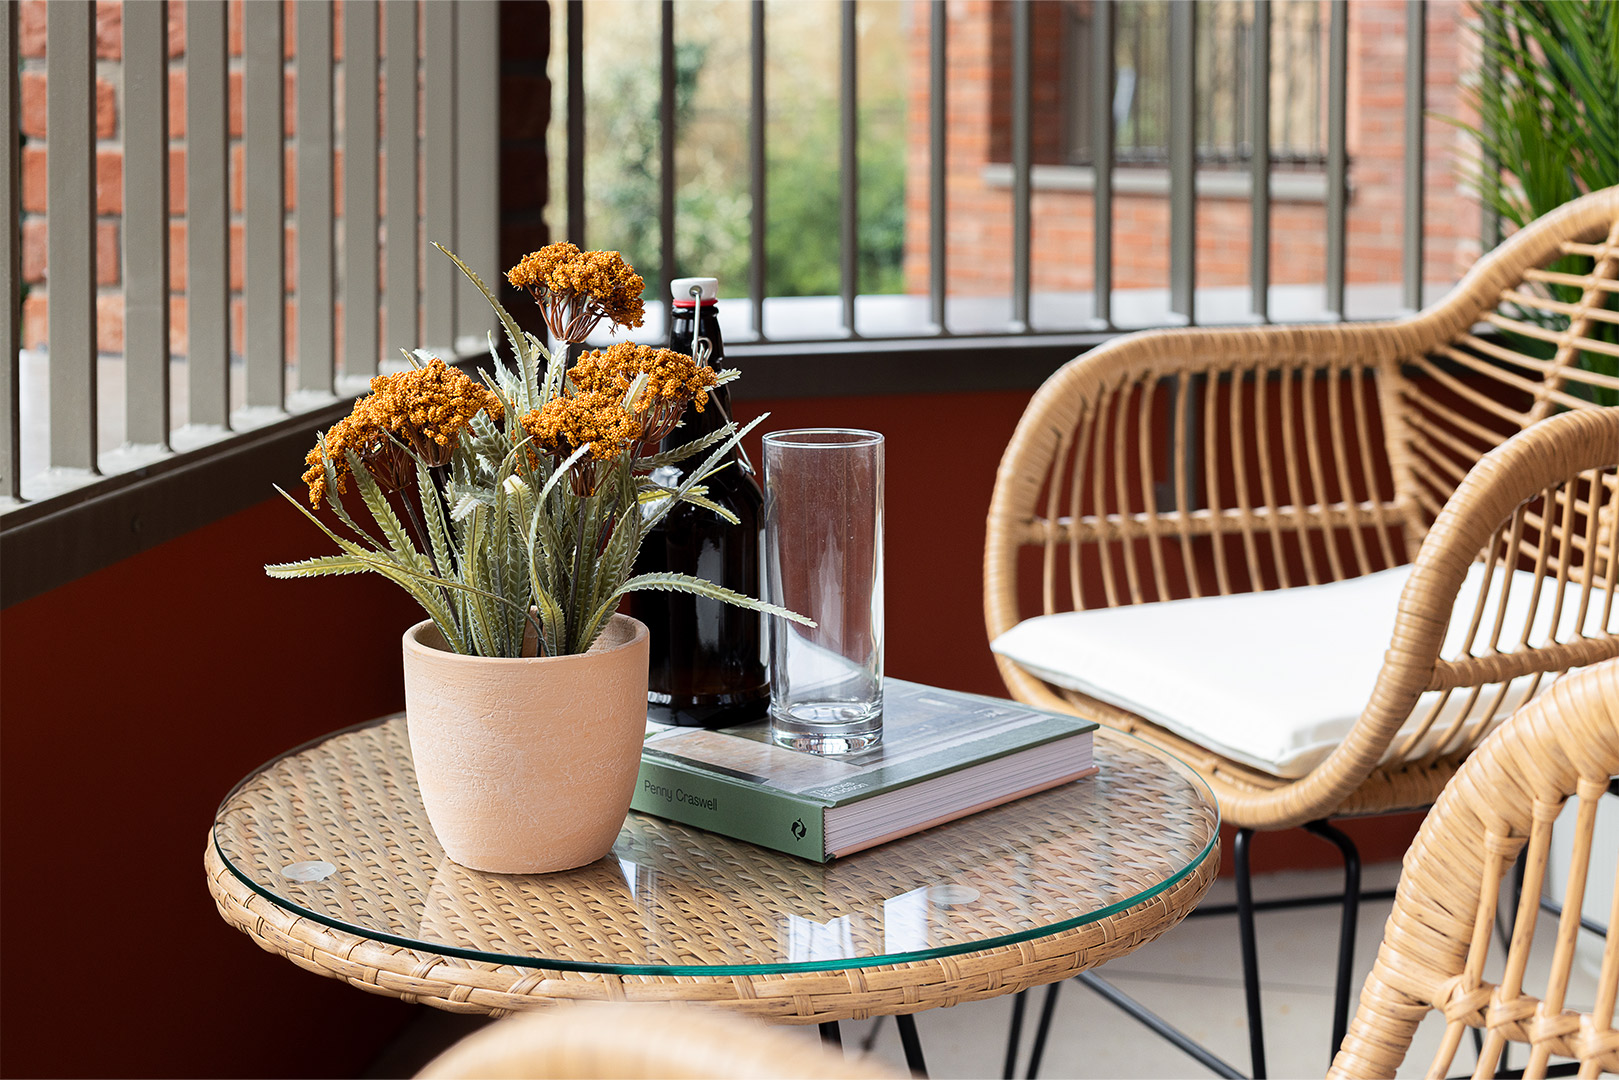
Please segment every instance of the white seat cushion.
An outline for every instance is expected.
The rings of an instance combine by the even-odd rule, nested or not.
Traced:
[[[1045,681],[1126,709],[1219,754],[1284,779],[1303,777],[1345,738],[1367,704],[1391,640],[1399,597],[1412,571],[1404,566],[1341,582],[1266,592],[1062,613],[1028,619],[995,638],[991,649]],[[1458,597],[1442,656],[1458,656],[1483,580],[1484,564],[1474,563]],[[1512,648],[1523,631],[1534,575],[1516,570],[1501,636],[1502,648]],[[1530,644],[1545,644],[1556,595],[1555,581],[1546,582],[1537,606]],[[1435,739],[1469,704],[1469,692],[1454,692],[1428,734]],[[1475,653],[1482,653],[1495,617],[1501,582],[1498,573],[1489,590]],[[1606,628],[1602,627],[1602,593],[1594,591],[1585,622],[1585,634],[1613,633],[1619,605]],[[1570,583],[1560,621],[1563,641],[1577,618],[1580,586]],[[1529,691],[1529,679],[1518,679],[1495,710],[1496,719],[1510,713]],[[1428,693],[1413,712],[1412,729],[1426,715],[1436,694]]]

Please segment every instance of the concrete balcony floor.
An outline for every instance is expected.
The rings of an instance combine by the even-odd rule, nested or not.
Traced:
[[[1242,1071],[1249,1069],[1247,1034],[1235,915],[1189,919],[1154,942],[1105,967],[1100,974]],[[1276,1078],[1323,1077],[1327,1071],[1339,911],[1337,907],[1267,911],[1259,915],[1258,930],[1269,1074]],[[1199,1077],[1213,1074],[1083,987],[1070,983],[1062,988],[1040,1074],[1049,1080],[1079,1077]],[[917,1024],[931,1074],[935,1079],[1001,1076],[1012,1001],[1010,997],[918,1013]],[[425,1009],[415,1025],[374,1064],[371,1077],[410,1076],[440,1050],[482,1024],[480,1020]],[[845,1023],[842,1036],[850,1054],[870,1041],[869,1054],[903,1073],[904,1057],[893,1022],[886,1020]],[[1341,886],[1340,872],[1296,871],[1256,877],[1256,898],[1323,894]],[[1356,999],[1375,958],[1392,900],[1363,903],[1353,982]],[[1432,1012],[1419,1029],[1399,1077],[1421,1077],[1427,1069],[1444,1029],[1441,1015]],[[1556,922],[1543,912],[1525,985],[1538,996],[1544,989]],[[1569,1006],[1589,1011],[1596,992],[1596,974],[1576,961],[1568,994]],[[1398,881],[1399,865],[1390,863],[1364,867],[1364,889],[1388,889]],[[1019,1076],[1026,1068],[1028,1050],[1044,989],[1030,992]],[[1471,1040],[1465,1037],[1449,1074],[1468,1074],[1474,1063]],[[1225,903],[1235,899],[1232,880],[1217,881],[1206,903]],[[1485,977],[1497,980],[1502,963],[1498,948]],[[1526,1054],[1519,1047],[1512,1064],[1521,1068]],[[814,1028],[793,1029],[815,1039]]]

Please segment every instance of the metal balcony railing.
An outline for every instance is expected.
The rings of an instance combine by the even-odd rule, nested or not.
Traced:
[[[0,19],[0,109],[11,135],[0,141],[8,214],[0,272],[10,303],[0,315],[0,343],[9,357],[0,388],[0,556],[5,559],[4,604],[257,500],[264,488],[199,509],[162,484],[223,487],[248,454],[285,463],[399,347],[423,344],[444,354],[478,347],[488,309],[425,244],[444,240],[476,267],[495,267],[498,202],[497,5],[436,0],[352,0],[341,7],[341,56],[336,53],[331,5],[260,0],[245,5],[240,57],[230,48],[225,0],[186,3],[183,59],[170,59],[165,0],[125,0],[119,73],[124,111],[112,140],[123,152],[121,285],[127,329],[121,357],[97,356],[96,151],[96,11],[90,0],[56,0],[47,8],[49,349],[20,377],[21,207],[18,3]],[[1093,239],[1070,257],[1090,262],[1093,284],[1084,325],[1055,328],[1037,318],[1033,274],[1035,0],[1012,0],[1010,66],[1010,287],[990,319],[962,320],[949,282],[948,135],[950,13],[945,0],[916,0],[913,17],[926,20],[926,51],[925,160],[927,283],[886,326],[857,325],[860,282],[858,4],[838,4],[839,291],[816,310],[816,332],[767,332],[766,307],[794,303],[767,296],[767,3],[750,0],[747,24],[748,297],[752,332],[735,335],[733,353],[784,361],[750,366],[749,395],[808,393],[832,383],[879,392],[1035,384],[1066,357],[1137,324],[1137,298],[1115,287],[1114,197],[1129,194],[1119,159],[1150,142],[1166,163],[1169,265],[1163,323],[1203,322],[1196,255],[1199,157],[1207,161],[1211,102],[1199,99],[1199,66],[1212,61],[1243,73],[1223,89],[1219,109],[1241,150],[1227,163],[1247,173],[1251,239],[1246,318],[1271,318],[1273,162],[1304,147],[1324,184],[1325,251],[1319,280],[1327,318],[1344,318],[1346,281],[1348,27],[1355,10],[1344,0],[1226,0],[1241,34],[1200,34],[1193,0],[1173,0],[1153,16],[1166,61],[1159,138],[1138,121],[1123,143],[1116,125],[1121,6],[1089,3],[1088,56],[1075,57],[1070,77],[1087,82]],[[1407,2],[1402,298],[1409,309],[1422,303],[1426,11],[1421,0]],[[557,0],[562,95],[566,236],[586,237],[585,19],[610,20],[619,6]],[[676,270],[676,3],[659,3],[658,253],[649,306],[649,334]],[[1325,57],[1302,65],[1321,74],[1323,100],[1299,111],[1319,118],[1320,132],[1273,124],[1273,21],[1303,18]],[[169,226],[185,225],[187,331],[183,355],[170,354]],[[232,312],[229,230],[238,223],[245,235],[240,317]],[[168,75],[181,70],[187,81],[184,136],[169,129]],[[239,141],[229,129],[227,81],[240,68],[245,108]],[[280,153],[296,149],[296,207],[286,214]],[[169,155],[184,150],[184,204],[169,205]],[[297,333],[285,341],[284,304],[297,302]],[[298,234],[289,274],[284,227]],[[243,186],[241,210],[232,210],[231,181]],[[793,363],[814,355],[814,380]],[[239,319],[243,347],[233,355],[232,330]],[[24,441],[49,431],[31,456]],[[283,135],[290,109],[297,136]]]
[[[1214,163],[1245,174],[1251,221],[1248,315],[1263,321],[1272,317],[1271,222],[1277,168],[1307,167],[1324,192],[1325,250],[1319,281],[1327,318],[1345,318],[1349,154],[1347,150],[1348,41],[1353,8],[1346,0],[1219,0],[1209,3],[1069,3],[1086,32],[1066,39],[1068,108],[1062,144],[1071,154],[1075,131],[1082,131],[1095,226],[1091,252],[1072,252],[1075,262],[1089,261],[1094,283],[1087,326],[1043,330],[1033,317],[1032,215],[1035,157],[1035,8],[1060,0],[1011,0],[1010,143],[1010,178],[1011,315],[989,330],[985,318],[950,319],[962,305],[950,292],[947,214],[950,16],[945,0],[913,3],[911,17],[928,20],[926,113],[907,122],[927,129],[927,296],[893,297],[896,316],[856,322],[857,297],[866,312],[859,265],[861,204],[857,0],[838,4],[839,215],[834,227],[840,238],[839,291],[814,306],[814,317],[784,318],[786,303],[767,294],[767,38],[771,16],[765,0],[752,0],[747,77],[729,71],[724,78],[750,87],[746,116],[750,251],[747,301],[735,301],[744,350],[787,357],[812,343],[880,339],[893,350],[906,340],[936,348],[953,337],[993,338],[1007,346],[1060,337],[1070,343],[1143,325],[1135,318],[1116,320],[1114,196],[1141,191],[1139,178],[1122,167],[1146,162],[1167,165],[1168,324],[1198,324],[1197,215],[1200,167]],[[1407,0],[1406,32],[1403,276],[1399,291],[1408,309],[1422,306],[1426,14],[1422,0]],[[564,202],[566,236],[586,235],[586,21],[645,20],[644,6],[631,15],[566,0],[558,27],[557,69],[565,70]],[[649,287],[649,311],[660,306],[676,270],[676,24],[681,5],[664,0],[659,4],[660,76],[657,282]],[[1121,103],[1120,56],[1156,71],[1149,89],[1138,71],[1132,95]],[[1080,123],[1071,113],[1077,102],[1091,113]]]
[[[241,6],[240,46],[229,40],[226,0],[191,0],[183,5],[183,48],[166,0],[127,0],[119,6],[121,35],[110,48],[91,0],[56,0],[45,7],[45,56],[26,59],[31,77],[45,75],[46,135],[22,140],[19,4],[8,3],[0,25],[0,111],[10,134],[0,141],[0,169],[8,179],[0,274],[8,301],[0,315],[0,345],[8,355],[0,392],[0,534],[5,540],[7,604],[22,594],[41,543],[61,513],[280,438],[276,451],[295,463],[315,427],[330,421],[400,349],[424,345],[446,358],[482,350],[488,306],[427,243],[441,241],[481,268],[496,262],[498,219],[498,12],[495,3],[350,0],[338,11],[331,4],[256,0]],[[48,351],[21,362],[21,157],[42,145],[46,156]],[[98,354],[98,282],[120,280],[124,325],[121,355]],[[53,565],[92,566],[114,558],[80,529],[48,557]],[[119,213],[98,205],[98,154],[122,157]],[[185,326],[171,349],[171,265],[183,255]],[[98,264],[97,231],[110,225],[122,243],[117,274]],[[240,313],[233,313],[231,229],[242,233]],[[170,130],[170,77],[185,88],[182,130]],[[240,135],[232,132],[230,81],[242,80]],[[110,138],[97,96],[120,102]],[[167,502],[201,501],[230,512],[215,494],[196,492]],[[170,251],[170,227],[185,228],[183,250]],[[296,335],[285,335],[290,304],[296,304]],[[170,176],[170,158],[184,153],[183,172]],[[289,229],[297,252],[288,266]],[[265,497],[260,486],[241,505]]]

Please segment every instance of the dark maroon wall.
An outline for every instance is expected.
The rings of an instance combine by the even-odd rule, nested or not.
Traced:
[[[235,781],[272,755],[324,732],[402,707],[398,636],[417,616],[401,593],[380,580],[271,581],[261,564],[324,551],[330,544],[288,505],[277,498],[0,612],[0,911],[0,1006],[4,1027],[0,1064],[6,1075],[354,1076],[409,1016],[409,1008],[312,976],[262,952],[216,917],[202,870],[205,836],[216,806]]]

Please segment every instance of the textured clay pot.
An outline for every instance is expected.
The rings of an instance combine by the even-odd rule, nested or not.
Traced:
[[[628,616],[615,615],[589,653],[538,658],[485,658],[454,654],[429,620],[412,627],[404,636],[403,653],[408,731],[422,798],[430,822],[447,856],[466,867],[497,873],[536,873],[575,868],[608,854],[628,813],[644,740],[649,657],[648,628]]]

